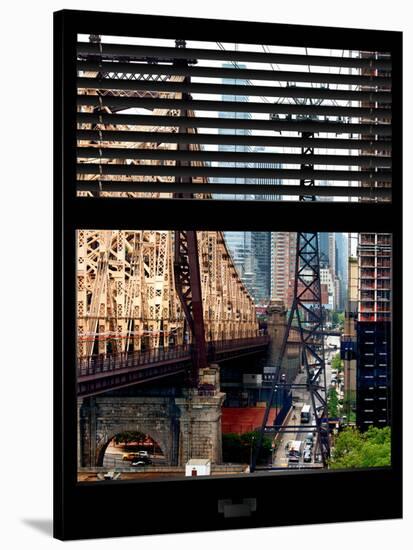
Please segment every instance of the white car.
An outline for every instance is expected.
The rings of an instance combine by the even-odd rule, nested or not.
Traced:
[[[305,450],[304,453],[303,457],[303,461],[307,463],[312,461],[311,450]]]

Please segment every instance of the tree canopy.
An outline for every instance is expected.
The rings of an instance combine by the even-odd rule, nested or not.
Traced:
[[[137,431],[129,431],[116,434],[114,438],[116,445],[121,443],[125,444],[134,443],[143,443],[147,439],[147,435],[141,432]]]
[[[371,427],[364,433],[360,432],[357,428],[349,427],[340,432],[336,438],[332,456],[329,463],[331,469],[348,468],[362,468],[391,466],[391,431],[390,427],[379,428]]]
[[[252,431],[240,435],[233,433],[223,434],[222,442],[223,444],[223,462],[242,463],[250,463],[251,453],[255,452],[255,450],[259,437],[259,431]],[[258,460],[266,460],[271,452],[271,439],[264,436]]]
[[[339,401],[336,389],[332,386],[328,391],[327,399],[328,407],[328,416],[331,418],[336,418],[340,416],[339,405]]]
[[[341,358],[340,353],[338,353],[333,357],[332,362],[332,369],[335,369],[340,372],[341,371],[343,370],[342,362]]]
[[[332,324],[338,326],[341,328],[343,328],[344,324],[344,313],[342,312],[333,311],[331,317]]]

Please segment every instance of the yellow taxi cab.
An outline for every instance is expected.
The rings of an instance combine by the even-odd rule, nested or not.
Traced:
[[[122,458],[123,461],[132,461],[140,457],[139,453],[135,452],[130,452],[128,453],[123,453]]]

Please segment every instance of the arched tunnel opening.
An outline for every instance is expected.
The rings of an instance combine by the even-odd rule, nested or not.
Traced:
[[[167,463],[165,455],[159,443],[148,434],[137,431],[124,431],[116,434],[112,437],[101,451],[98,458],[98,466],[110,468],[130,467],[157,466],[166,465]]]

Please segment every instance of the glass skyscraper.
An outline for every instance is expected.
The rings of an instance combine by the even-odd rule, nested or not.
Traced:
[[[271,238],[269,233],[257,232],[236,232],[228,231],[224,234],[227,245],[239,274],[253,297],[256,303],[265,303],[269,301],[271,288]],[[273,200],[277,198],[272,193],[267,195],[239,194],[214,196],[214,198],[234,200]],[[218,165],[224,167],[265,168],[273,167],[278,169],[279,165],[257,162],[253,163],[223,162]],[[247,153],[251,152],[251,147],[247,145],[230,145],[220,144],[217,151]],[[252,118],[250,112],[218,112],[219,118],[248,120]],[[254,178],[231,178],[230,183],[243,184],[266,183],[281,183],[277,180],[267,179],[258,181]],[[222,128],[217,131],[222,135],[234,135],[247,136],[252,134],[250,129],[230,129]],[[222,101],[228,101],[244,103],[248,101],[248,96],[227,94],[222,96]],[[243,79],[224,78],[221,83],[228,85],[247,85],[247,81]],[[225,178],[214,178],[214,183],[229,183]],[[222,64],[223,68],[233,68],[233,64]],[[253,152],[261,152],[265,149],[256,147]],[[238,64],[238,68],[246,68],[246,65]]]
[[[234,152],[245,153],[250,152],[251,148],[247,145],[234,145],[218,144],[218,151],[225,152]],[[242,119],[247,120],[251,119],[251,113],[245,112],[238,112],[226,111],[217,113],[219,118],[232,119]],[[219,128],[217,132],[221,135],[233,135],[246,136],[251,135],[251,130],[239,128],[235,129]],[[227,101],[244,103],[248,101],[248,97],[239,95],[227,94],[221,97],[222,101]],[[251,195],[235,195],[220,195],[213,198],[224,198],[230,200],[246,200],[255,198]],[[238,79],[224,78],[221,82],[226,85],[247,85],[246,79]],[[230,168],[240,167],[245,168],[250,166],[246,163],[228,162],[222,163],[218,166]],[[252,183],[249,179],[243,178],[231,178],[230,183],[241,184]],[[215,178],[215,183],[229,183],[223,178]],[[223,64],[222,68],[233,68],[233,64]],[[238,68],[243,69],[247,67],[239,63]]]

